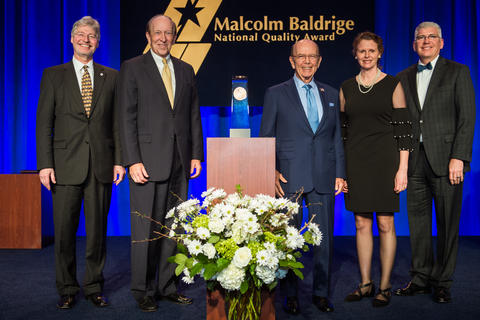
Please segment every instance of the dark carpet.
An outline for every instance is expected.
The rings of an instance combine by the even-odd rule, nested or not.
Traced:
[[[69,310],[57,310],[56,303],[58,298],[55,287],[54,254],[53,244],[41,250],[0,250],[0,319],[177,319],[205,319],[205,283],[199,279],[191,286],[181,285],[181,292],[195,299],[192,306],[180,306],[167,301],[159,301],[159,311],[152,313],[144,313],[139,310],[129,291],[130,271],[130,239],[126,237],[108,237],[108,255],[105,270],[105,293],[112,305],[102,309],[96,308],[80,294],[73,309]],[[324,315],[311,304],[311,271],[308,267],[311,257],[305,256],[305,284],[300,295],[301,314],[297,316],[286,315],[282,309],[282,298],[277,289],[276,298],[276,319],[385,319],[480,319],[480,237],[461,237],[457,265],[452,290],[452,303],[441,305],[433,302],[430,295],[423,295],[412,297],[393,297],[390,305],[380,309],[371,307],[371,299],[365,299],[359,302],[347,303],[343,301],[345,295],[352,291],[359,281],[355,249],[355,241],[353,237],[336,237],[333,263],[331,299],[335,306],[335,312]],[[392,284],[395,289],[409,280],[410,248],[408,237],[399,237],[396,261],[392,277]],[[80,283],[84,270],[85,238],[79,238],[77,246],[78,273]],[[375,250],[372,276],[377,285],[379,281],[378,239],[375,239]]]

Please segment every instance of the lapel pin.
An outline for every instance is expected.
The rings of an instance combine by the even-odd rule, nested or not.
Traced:
[[[104,75],[103,71],[102,73],[101,71],[100,76],[103,77]]]
[[[323,92],[325,91],[324,88],[320,88],[320,91]]]

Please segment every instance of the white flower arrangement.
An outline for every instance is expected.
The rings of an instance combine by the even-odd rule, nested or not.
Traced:
[[[196,199],[190,199],[169,211],[166,218],[174,220],[167,236],[177,240],[179,253],[169,258],[170,262],[177,264],[176,272],[177,276],[183,275],[182,280],[187,283],[193,283],[195,276],[201,275],[211,290],[216,283],[228,291],[238,291],[243,294],[252,286],[259,288],[265,285],[270,289],[274,288],[280,279],[286,276],[288,269],[303,279],[303,275],[300,270],[304,267],[297,259],[301,257],[301,252],[309,249],[307,245],[321,245],[322,234],[317,225],[310,221],[300,230],[288,224],[299,209],[298,203],[282,198],[278,199],[267,195],[260,194],[254,197],[243,195],[240,190],[228,196],[223,189],[211,188],[202,193],[203,201]]]
[[[227,195],[224,190],[211,188],[202,193],[203,202],[195,198],[185,201],[168,212],[166,216],[171,222],[170,228],[138,212],[136,214],[161,226],[162,232],[153,231],[157,236],[151,239],[135,240],[131,242],[155,241],[163,237],[167,237],[177,241],[178,253],[167,260],[178,265],[174,272],[187,284],[193,284],[197,275],[206,280],[208,290],[214,290],[218,285],[226,291],[226,297],[229,307],[228,318],[233,320],[238,319],[259,319],[262,289],[271,290],[277,286],[279,280],[284,278],[290,270],[303,280],[302,265],[298,260],[304,252],[309,250],[308,244],[320,246],[323,236],[318,225],[312,222],[314,215],[300,230],[288,224],[298,212],[299,206],[296,202],[283,198],[276,198],[261,194],[252,197],[243,195],[239,185],[236,193]]]

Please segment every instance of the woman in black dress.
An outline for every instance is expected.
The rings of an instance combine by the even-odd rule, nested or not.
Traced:
[[[390,301],[391,293],[390,277],[396,252],[396,236],[394,224],[394,212],[399,212],[399,193],[407,188],[408,157],[411,144],[411,124],[402,87],[398,79],[382,72],[378,67],[379,60],[383,51],[382,39],[376,34],[369,32],[362,32],[353,41],[353,53],[360,66],[360,73],[355,77],[345,81],[340,89],[340,101],[343,121],[347,177],[348,186],[344,189],[346,209],[355,213],[357,252],[361,277],[361,282],[358,288],[346,297],[345,301],[357,301],[366,296],[374,297],[373,306],[386,306]],[[375,211],[380,239],[381,278],[377,294],[371,278],[371,265],[373,246],[372,224]]]

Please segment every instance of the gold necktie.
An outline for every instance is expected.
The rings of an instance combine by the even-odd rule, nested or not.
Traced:
[[[165,86],[167,93],[171,106],[172,110],[174,101],[172,85],[171,73],[166,60],[167,59],[163,58],[163,68],[161,76]]]
[[[81,90],[82,98],[87,118],[91,117],[90,116],[92,100],[92,96],[93,92],[92,83],[90,75],[88,71],[88,66],[84,64],[83,70],[84,68],[84,73],[82,77],[81,86]]]

